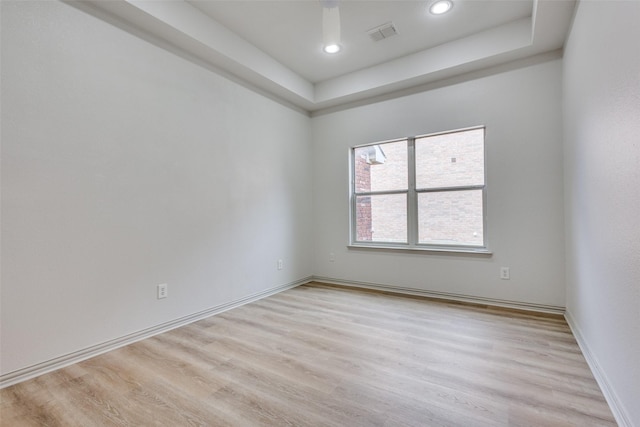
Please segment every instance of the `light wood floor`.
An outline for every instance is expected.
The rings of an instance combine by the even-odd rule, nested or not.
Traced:
[[[542,315],[313,284],[305,285],[1,390],[1,426],[192,426],[448,426],[615,426],[615,421],[563,317]]]

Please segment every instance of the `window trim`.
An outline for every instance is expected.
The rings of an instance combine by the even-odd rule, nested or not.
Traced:
[[[490,254],[487,231],[487,161],[486,126],[480,125],[471,127],[393,139],[351,146],[349,152],[350,181],[349,186],[349,248],[417,252],[444,252],[478,254]],[[445,187],[422,189],[416,189],[416,176],[415,143],[417,139],[468,131],[483,129],[483,160],[484,184],[480,185]],[[482,190],[482,209],[483,245],[432,244],[419,243],[418,204],[418,195],[424,193],[478,190]],[[358,148],[396,142],[407,141],[408,170],[407,174],[408,184],[406,190],[397,190],[362,192],[356,192],[355,161],[355,153]],[[358,196],[364,196],[385,195],[386,194],[405,194],[407,199],[407,243],[394,242],[358,241],[356,233],[356,200]]]

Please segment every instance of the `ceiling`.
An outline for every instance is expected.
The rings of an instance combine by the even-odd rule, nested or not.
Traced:
[[[401,90],[562,48],[570,25],[575,5],[575,0],[454,0],[454,6],[449,13],[437,16],[427,12],[432,0],[343,0],[339,2],[343,50],[333,56],[322,51],[322,5],[319,0],[174,0],[168,1],[112,0],[84,4],[85,9],[114,17],[136,31],[142,31],[188,57],[221,70],[236,79],[305,110],[312,112]],[[374,42],[367,31],[389,22],[393,23],[399,34]]]

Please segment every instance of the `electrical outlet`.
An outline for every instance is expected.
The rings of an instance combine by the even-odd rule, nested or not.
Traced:
[[[510,271],[509,267],[501,267],[500,270],[500,279],[505,280],[510,280]]]
[[[329,255],[329,262],[335,262],[335,254],[332,252],[330,252]]]
[[[277,268],[278,270],[282,270],[283,268],[283,261],[282,259],[278,259],[277,264]]]
[[[161,284],[157,285],[157,298],[160,299],[166,298],[168,295],[168,285],[166,284]]]

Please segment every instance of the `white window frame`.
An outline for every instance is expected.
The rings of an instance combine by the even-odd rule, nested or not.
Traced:
[[[349,214],[350,222],[350,248],[384,249],[418,251],[454,252],[491,254],[488,248],[487,223],[487,185],[486,126],[475,126],[466,128],[445,131],[403,138],[374,142],[350,147],[350,210]],[[468,131],[478,129],[483,129],[483,158],[484,184],[478,185],[434,188],[417,190],[416,183],[415,140],[422,138]],[[433,192],[447,192],[471,190],[478,190],[482,190],[483,245],[433,244],[418,243],[418,194]],[[407,190],[399,190],[360,192],[356,192],[355,165],[355,153],[358,148],[396,142],[407,141],[408,171],[408,183]],[[356,224],[357,219],[356,206],[356,196],[364,196],[387,195],[390,194],[407,194],[407,243],[366,241],[357,241]]]

